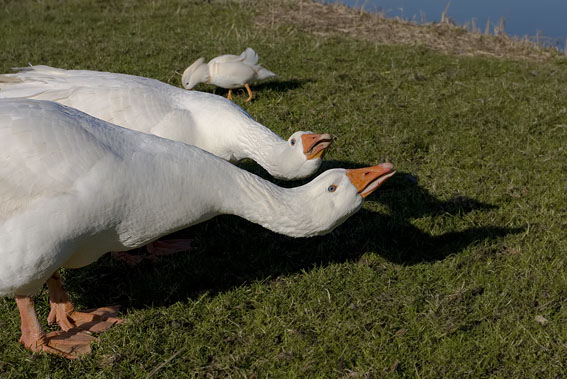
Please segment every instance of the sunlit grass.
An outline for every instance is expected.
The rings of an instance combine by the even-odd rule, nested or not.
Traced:
[[[311,34],[293,26],[258,27],[254,18],[270,13],[270,4],[212,2],[104,2],[76,0],[66,2],[48,1],[3,2],[0,11],[0,71],[29,63],[120,72],[153,77],[178,86],[183,69],[201,55],[208,59],[222,53],[238,54],[250,45],[259,53],[261,64],[280,75],[280,79],[254,85],[255,100],[248,104],[242,94],[234,99],[254,117],[285,138],[298,129],[332,133],[337,139],[322,169],[373,164],[385,160],[392,161],[400,172],[368,200],[364,209],[328,236],[306,239],[285,238],[234,216],[223,216],[179,233],[195,239],[195,251],[130,268],[105,257],[89,267],[64,272],[66,286],[78,308],[120,303],[127,322],[102,335],[91,356],[71,362],[52,356],[31,354],[19,345],[19,318],[13,299],[0,299],[0,376],[61,377],[110,376],[122,377],[245,376],[383,376],[456,377],[470,376],[533,377],[561,376],[565,371],[567,324],[565,263],[567,215],[567,109],[565,105],[567,68],[562,60],[536,63],[443,55],[424,48],[380,45],[351,38]],[[46,292],[37,297],[37,308],[43,321],[49,312]],[[241,166],[265,177],[269,176],[251,161]],[[197,89],[225,94],[223,90],[200,84]]]

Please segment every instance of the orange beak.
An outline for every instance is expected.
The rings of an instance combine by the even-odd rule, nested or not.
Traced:
[[[303,151],[306,156],[308,160],[315,159],[323,157],[325,153],[327,148],[331,145],[332,141],[332,136],[326,133],[324,134],[303,134],[301,137],[304,150]]]
[[[389,178],[395,174],[394,165],[388,162],[375,166],[357,169],[348,169],[347,174],[352,184],[356,187],[359,194],[364,198],[365,198],[378,188]]]

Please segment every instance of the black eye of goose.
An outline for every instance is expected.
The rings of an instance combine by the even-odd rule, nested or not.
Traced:
[[[292,138],[290,141],[291,146],[294,146],[296,142],[295,138]]]
[[[328,188],[328,192],[334,192],[336,190],[337,186],[335,185],[330,185]]]

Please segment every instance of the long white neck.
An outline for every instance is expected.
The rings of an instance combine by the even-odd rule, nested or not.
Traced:
[[[185,108],[189,110],[193,116],[188,122],[192,123],[190,128],[184,128],[180,133],[186,133],[187,137],[174,136],[179,140],[195,145],[220,157],[234,162],[247,158],[252,159],[262,166],[273,176],[282,177],[290,174],[286,172],[280,172],[284,165],[283,158],[283,149],[288,143],[269,129],[256,121],[241,108],[232,102],[218,96],[186,91],[176,99]],[[166,134],[160,134],[167,138],[173,138]]]
[[[232,147],[236,160],[247,158],[254,160],[273,176],[278,177],[282,177],[281,167],[285,165],[283,161],[283,149],[287,146],[287,141],[283,139],[269,129],[254,120],[250,118],[243,120],[239,120],[241,124],[239,128],[240,131],[233,141]]]
[[[183,86],[187,89],[191,89],[195,85],[199,83],[204,82],[205,83],[209,81],[209,70],[208,65],[204,62],[204,58],[200,58],[196,61],[183,72],[182,77],[182,82]]]
[[[131,177],[140,182],[127,186],[136,190],[128,196],[127,216],[120,226],[121,239],[126,247],[136,247],[162,236],[206,220],[220,214],[234,214],[276,232],[296,237],[311,236],[325,232],[318,224],[317,219],[310,216],[317,213],[310,209],[310,204],[301,193],[306,190],[306,186],[289,189],[279,187],[214,156],[193,147],[167,141],[167,147],[155,154],[148,154],[135,156],[137,171]]]
[[[231,188],[225,188],[219,193],[222,193],[220,201],[222,213],[237,215],[273,231],[279,233],[294,237],[306,237],[326,233],[318,222],[316,213],[312,203],[307,200],[307,187],[285,188],[279,187],[271,183],[245,171],[239,169],[239,175],[233,176],[233,182],[240,191],[235,191]]]

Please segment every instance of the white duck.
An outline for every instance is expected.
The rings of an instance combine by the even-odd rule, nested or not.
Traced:
[[[212,84],[229,90],[227,98],[232,101],[232,89],[245,87],[249,96],[245,101],[249,102],[253,95],[249,85],[256,81],[278,76],[276,74],[268,70],[257,64],[258,60],[258,54],[251,48],[247,48],[240,56],[236,55],[224,55],[214,58],[207,64],[202,56],[186,69],[182,75],[182,84],[185,89],[192,89],[197,83],[203,83]]]
[[[286,141],[256,121],[239,106],[219,96],[195,91],[187,91],[153,79],[123,74],[82,70],[67,70],[43,66],[20,68],[18,73],[0,75],[0,98],[13,98],[18,97],[54,101],[73,107],[103,120],[131,129],[194,145],[232,162],[247,158],[253,159],[276,178],[290,180],[302,179],[315,173],[321,165],[323,156],[333,140],[331,135],[297,131]]]
[[[52,102],[15,99],[0,100],[0,296],[15,296],[21,317],[22,343],[30,350],[51,352],[72,358],[89,351],[92,338],[81,329],[101,331],[120,321],[107,309],[89,313],[75,312],[61,285],[57,271],[60,267],[75,268],[90,264],[109,251],[122,251],[142,246],[164,235],[207,220],[219,214],[238,215],[273,231],[295,237],[306,237],[328,233],[361,208],[364,198],[395,173],[391,164],[387,163],[372,167],[352,170],[338,169],[328,170],[306,185],[287,189],[262,179],[196,147],[119,127]],[[31,298],[47,280],[52,309],[48,321],[57,321],[65,332],[43,333]]]

